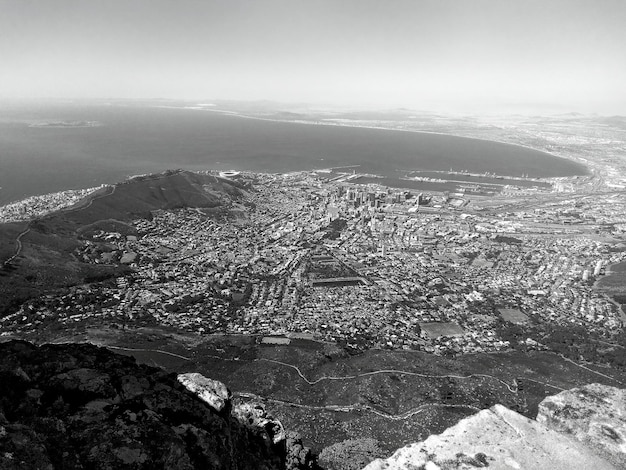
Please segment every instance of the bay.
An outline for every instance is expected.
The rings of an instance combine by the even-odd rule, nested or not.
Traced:
[[[37,106],[6,106],[0,109],[0,205],[32,195],[118,182],[131,175],[181,168],[192,170],[227,169],[266,172],[284,172],[359,165],[355,171],[395,178],[410,170],[434,171],[451,169],[476,173],[492,173],[509,176],[552,177],[588,174],[586,168],[575,162],[521,146],[448,135],[336,126],[329,126],[261,120],[209,111],[145,106],[48,104]],[[80,126],[81,122],[96,122],[95,126]],[[67,123],[55,126],[50,123]]]

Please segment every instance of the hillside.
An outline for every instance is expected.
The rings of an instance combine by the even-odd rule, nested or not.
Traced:
[[[191,391],[188,381],[156,368],[137,365],[134,360],[91,345],[71,344],[38,346],[18,341],[0,344],[0,354],[4,358],[0,367],[0,469],[69,469],[80,468],[103,469],[212,469],[217,470],[294,469],[315,468],[309,452],[295,434],[285,433],[280,424],[264,412],[262,406],[250,407],[236,405],[230,398],[230,392],[220,382],[199,379],[203,387],[197,394]],[[221,396],[219,403],[205,398]],[[190,379],[199,382],[196,375]]]
[[[160,174],[136,177],[92,194],[71,208],[54,213],[28,223],[0,224],[0,309],[0,317],[12,313],[23,301],[49,290],[112,277],[128,268],[114,264],[95,265],[83,263],[75,257],[74,250],[80,245],[79,239],[101,229],[111,229],[123,233],[131,230],[127,223],[138,218],[149,218],[152,210],[196,207],[216,215],[226,214],[230,204],[242,197],[242,188],[236,183],[222,178],[183,171],[170,171]],[[25,231],[18,243],[17,236]],[[12,259],[18,249],[20,254]]]
[[[215,208],[222,206],[231,199],[238,199],[241,195],[241,189],[238,184],[232,181],[210,175],[205,175],[184,171],[170,171],[160,174],[140,176],[114,186],[114,190],[107,194],[94,196],[86,200],[84,204],[73,210],[57,213],[55,218],[82,226],[102,220],[113,219],[128,221],[140,217],[149,217],[150,212],[159,209],[173,209],[186,207]]]
[[[222,383],[199,375],[189,363],[183,369],[191,371],[180,375],[147,365],[138,365],[135,360],[92,345],[75,343],[37,346],[22,340],[0,344],[3,360],[0,366],[0,469],[38,468],[229,469],[292,469],[317,468],[311,453],[297,434],[288,431],[292,425],[276,415],[266,403],[250,401],[250,394],[231,393]],[[496,469],[579,468],[611,469],[624,468],[626,457],[623,444],[626,431],[624,416],[624,391],[610,386],[593,384],[558,393],[542,400],[536,420],[531,419],[498,404],[468,416],[442,432],[400,449],[387,459],[373,461],[367,469],[451,469],[490,468]],[[382,455],[374,438],[345,440],[324,450],[319,461],[328,469],[354,468],[367,455],[374,457]],[[377,424],[377,431],[391,434],[396,426]],[[320,416],[308,418],[316,422]]]
[[[196,372],[228,384],[237,399],[264,402],[269,411],[288,429],[297,431],[316,453],[344,441],[364,438],[374,440],[380,451],[374,457],[388,456],[397,448],[439,433],[480,409],[487,409],[498,403],[531,419],[537,415],[539,405],[548,395],[593,382],[619,387],[626,382],[626,374],[617,370],[578,365],[550,352],[514,352],[468,355],[452,359],[415,351],[393,351],[371,350],[354,355],[337,345],[293,339],[289,345],[269,345],[261,343],[259,337],[240,335],[199,335],[170,328],[114,328],[93,322],[89,327],[74,324],[64,327],[47,326],[43,334],[32,338],[36,342],[57,340],[85,342],[106,346],[117,352],[134,356],[138,362],[161,367],[171,372]]]

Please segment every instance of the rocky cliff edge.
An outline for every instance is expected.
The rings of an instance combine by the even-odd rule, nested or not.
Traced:
[[[280,423],[267,414],[261,405],[233,405],[230,392],[223,384],[194,373],[177,376],[152,367],[137,365],[132,358],[115,354],[105,349],[85,344],[45,345],[39,347],[27,342],[12,341],[0,345],[0,466],[4,470],[16,469],[172,469],[176,470],[207,469],[221,470],[284,469],[301,469],[314,467],[310,452],[296,435],[285,432]]]
[[[394,470],[398,469],[427,470],[442,470],[486,468],[493,470],[535,470],[540,469],[563,470],[602,470],[626,468],[626,403],[624,391],[616,388],[595,384],[570,390],[545,399],[540,405],[537,420],[531,420],[500,405],[482,411],[461,421],[441,434],[428,437],[425,441],[409,445],[397,451],[388,459],[379,459],[366,466],[366,470]]]

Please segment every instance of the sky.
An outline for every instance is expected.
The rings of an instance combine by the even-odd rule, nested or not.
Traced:
[[[147,0],[0,0],[0,98],[128,99],[243,100],[269,100],[326,105],[391,108],[395,107],[462,112],[590,112],[626,115],[626,0]]]

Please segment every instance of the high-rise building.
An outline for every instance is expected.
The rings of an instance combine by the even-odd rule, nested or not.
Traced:
[[[602,260],[600,260],[596,263],[593,274],[596,277],[600,275],[603,264]]]

